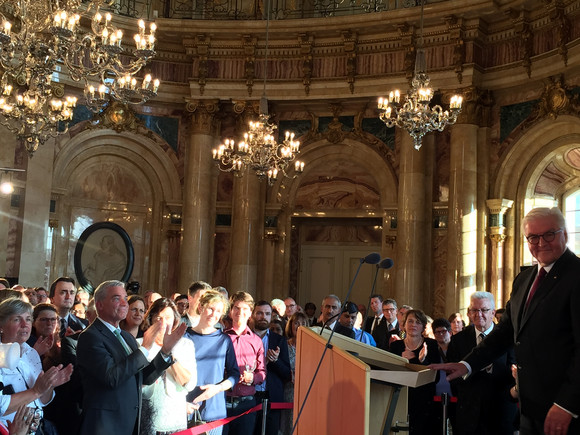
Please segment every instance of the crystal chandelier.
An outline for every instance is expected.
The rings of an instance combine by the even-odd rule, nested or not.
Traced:
[[[151,24],[147,34],[143,20],[139,21],[139,32],[135,37],[135,48],[132,60],[122,63],[121,54],[128,55],[122,45],[123,32],[112,25],[112,14],[101,12],[101,7],[108,5],[107,0],[94,0],[87,3],[80,0],[7,0],[0,3],[0,94],[0,122],[22,140],[31,156],[41,144],[65,131],[72,117],[77,98],[64,96],[63,88],[56,83],[55,76],[62,74],[76,82],[83,82],[86,105],[95,112],[102,110],[111,97],[126,104],[141,104],[156,95],[159,82],[147,75],[142,80],[134,76],[155,54],[155,24]],[[91,29],[82,29],[79,24],[82,14],[88,14],[94,12],[91,22]]]
[[[225,172],[233,171],[236,176],[242,176],[246,168],[252,169],[260,179],[267,178],[269,186],[273,185],[280,174],[290,178],[288,171],[293,167],[290,163],[294,162],[293,168],[295,173],[294,178],[304,170],[304,163],[295,159],[299,153],[300,142],[294,139],[295,135],[287,131],[283,143],[278,143],[276,136],[277,125],[270,122],[270,117],[268,113],[268,104],[266,96],[266,89],[269,30],[269,13],[270,1],[268,0],[266,14],[267,18],[266,29],[266,35],[263,94],[260,101],[258,122],[249,121],[249,129],[244,135],[244,139],[236,145],[233,139],[227,139],[218,148],[213,150],[213,158],[218,164],[219,169]]]
[[[413,139],[415,149],[419,150],[422,145],[422,139],[424,135],[434,130],[443,131],[446,126],[455,123],[461,110],[462,102],[462,96],[456,95],[451,97],[449,110],[445,110],[439,105],[429,106],[435,90],[430,86],[430,79],[426,72],[426,65],[423,44],[423,16],[424,0],[421,0],[420,36],[417,49],[414,75],[411,86],[402,102],[400,92],[396,90],[390,92],[388,98],[379,98],[378,107],[381,111],[380,118],[389,128],[396,126],[407,130]]]

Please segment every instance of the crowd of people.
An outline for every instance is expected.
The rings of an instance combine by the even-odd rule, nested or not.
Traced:
[[[565,223],[561,214],[553,209],[542,209],[526,217],[523,227],[532,253],[539,263],[516,279],[514,295],[504,310],[496,310],[494,295],[480,290],[471,294],[465,320],[460,313],[432,320],[425,312],[378,294],[371,295],[368,305],[345,301],[330,293],[323,299],[319,311],[312,301],[301,307],[293,298],[255,301],[247,291],[228,294],[227,289],[199,281],[192,283],[185,294],[175,293],[167,298],[158,293],[128,294],[126,284],[119,281],[105,281],[96,288],[91,298],[68,277],[57,278],[48,289],[17,286],[8,289],[8,282],[0,278],[0,337],[3,344],[18,343],[21,350],[17,363],[0,368],[0,433],[61,435],[74,434],[172,434],[198,424],[216,422],[207,434],[262,434],[291,434],[293,423],[292,410],[269,409],[264,418],[262,411],[248,412],[267,398],[270,403],[293,402],[296,358],[296,339],[299,327],[318,326],[390,352],[438,371],[436,381],[408,391],[409,432],[414,435],[444,434],[440,396],[456,397],[447,413],[454,435],[514,435],[521,427],[522,435],[556,435],[577,433],[580,396],[579,323],[577,312],[580,296],[577,257],[565,248]],[[530,345],[550,325],[558,334],[549,338],[554,342],[554,351],[540,356]],[[558,325],[542,314],[544,303],[557,307]],[[218,421],[235,416],[225,425]],[[538,379],[540,372],[551,384]],[[553,279],[537,283],[545,275]]]

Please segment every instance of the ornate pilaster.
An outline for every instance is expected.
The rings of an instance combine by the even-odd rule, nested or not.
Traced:
[[[530,23],[526,15],[525,11],[518,11],[511,9],[509,13],[512,19],[514,25],[514,29],[519,37],[519,47],[521,63],[529,78],[531,75],[531,68],[532,64],[531,59],[533,55],[533,41],[534,37]]]
[[[448,28],[450,39],[455,42],[453,53],[453,66],[459,83],[462,83],[465,58],[464,32],[463,25],[463,20],[452,15],[445,18]]]
[[[299,35],[298,39],[300,46],[300,53],[302,60],[302,80],[305,90],[305,94],[309,96],[313,67],[313,59],[312,52],[314,37],[311,35],[305,33]]]
[[[250,35],[243,35],[242,40],[244,51],[245,58],[244,71],[244,77],[246,81],[248,96],[252,96],[254,80],[255,80],[255,60],[256,54],[257,38]]]
[[[191,114],[191,132],[185,153],[184,188],[182,214],[182,239],[180,249],[180,267],[179,289],[183,292],[193,280],[210,280],[211,274],[209,269],[210,259],[210,245],[212,238],[212,225],[214,211],[212,205],[215,192],[212,188],[212,176],[214,172],[211,149],[217,144],[220,124],[217,116],[219,109],[218,101],[200,100],[187,100],[187,109]]]
[[[356,74],[357,41],[357,34],[350,31],[343,31],[342,34],[343,37],[344,51],[346,55],[346,64],[347,80],[351,94],[354,93],[354,85]]]
[[[513,205],[513,201],[505,199],[489,199],[485,201],[489,210],[488,233],[491,248],[490,263],[490,283],[489,290],[495,297],[497,307],[502,307],[509,296],[502,291],[505,286],[503,285],[505,264],[505,256],[504,243],[507,237],[505,214]]]
[[[566,14],[565,8],[561,0],[558,0],[551,3],[548,7],[551,8],[550,13],[551,23],[552,21],[554,30],[557,36],[557,41],[558,51],[566,67],[568,63],[568,51],[567,44],[571,39],[571,24]]]

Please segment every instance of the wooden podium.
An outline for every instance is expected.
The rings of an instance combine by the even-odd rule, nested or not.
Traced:
[[[319,434],[387,435],[392,433],[391,428],[400,422],[402,428],[407,426],[407,387],[417,387],[435,380],[436,372],[420,365],[409,364],[407,359],[335,333],[332,338],[300,417],[295,433],[304,435]],[[297,417],[328,341],[331,331],[324,329],[320,335],[320,328],[306,328],[298,328],[294,406],[294,420]]]

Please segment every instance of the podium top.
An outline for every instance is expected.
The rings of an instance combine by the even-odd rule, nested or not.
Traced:
[[[397,355],[366,344],[340,334],[334,333],[330,343],[349,353],[354,357],[359,359],[369,366],[370,375],[372,379],[383,381],[406,386],[415,387],[429,383],[435,380],[437,372],[424,366],[410,363],[407,359]],[[324,329],[320,338],[327,341],[332,331]],[[321,331],[321,327],[310,327],[311,332],[320,335]]]

